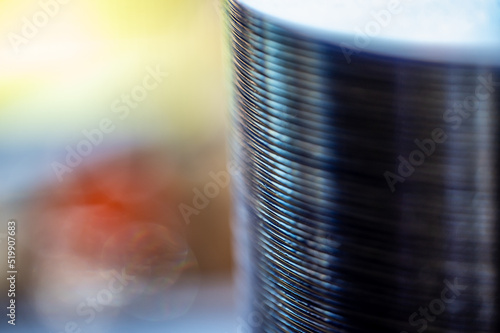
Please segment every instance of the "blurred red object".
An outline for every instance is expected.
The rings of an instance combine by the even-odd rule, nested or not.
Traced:
[[[34,227],[32,241],[32,248],[37,250],[37,256],[72,255],[95,263],[100,261],[101,253],[107,240],[124,228],[142,224],[157,224],[165,227],[174,235],[173,239],[184,238],[184,227],[178,215],[178,207],[184,195],[183,177],[174,164],[158,152],[153,150],[137,150],[130,153],[117,155],[107,160],[85,164],[77,168],[61,182],[50,185],[44,189],[33,213]],[[42,253],[38,252],[42,248]]]

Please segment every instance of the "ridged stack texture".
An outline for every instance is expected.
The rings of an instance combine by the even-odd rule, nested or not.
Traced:
[[[499,303],[499,179],[498,175],[499,153],[500,69],[494,66],[418,61],[360,51],[349,65],[340,45],[304,36],[233,1],[229,1],[225,7],[232,51],[234,96],[233,100],[231,146],[238,173],[234,176],[235,228],[242,302],[249,306],[243,316],[245,332],[498,332]]]

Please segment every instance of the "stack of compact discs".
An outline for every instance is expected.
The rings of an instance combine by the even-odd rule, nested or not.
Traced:
[[[497,332],[500,309],[499,240],[500,82],[500,8],[496,1],[480,1],[467,5],[444,1],[429,11],[424,2],[372,1],[340,1],[230,0],[226,7],[231,41],[234,89],[231,148],[238,172],[234,179],[236,245],[240,269],[238,279],[246,307],[238,332]]]

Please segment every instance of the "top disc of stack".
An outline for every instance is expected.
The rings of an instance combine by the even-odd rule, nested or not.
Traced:
[[[329,0],[239,0],[241,4],[286,27],[292,29],[297,33],[337,44],[345,50],[347,56],[361,52],[372,52],[378,54],[424,61],[500,66],[500,2],[492,0],[461,1],[433,0],[414,1],[410,0],[371,0],[361,1]]]

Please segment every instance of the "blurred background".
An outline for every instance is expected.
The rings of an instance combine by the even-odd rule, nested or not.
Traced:
[[[1,332],[155,332],[240,332],[245,330],[236,314],[232,280],[229,179],[226,152],[228,91],[223,18],[220,0],[25,0],[13,1],[1,0],[0,5],[0,206],[0,268],[7,276],[7,220],[17,220],[16,249],[16,327],[7,324],[6,310],[2,310]],[[0,279],[0,307],[5,309],[9,301],[7,279]]]

